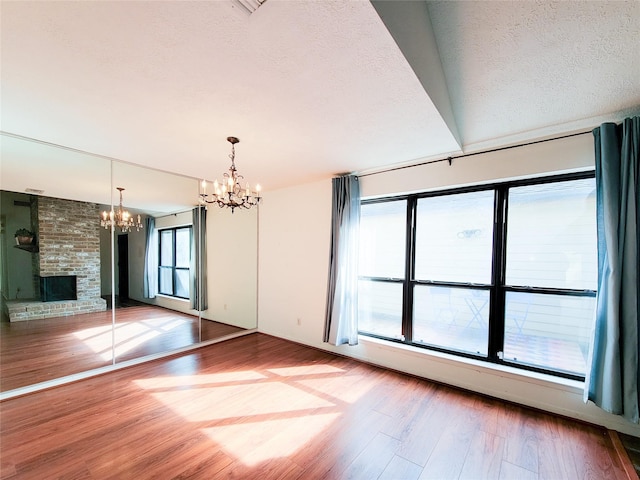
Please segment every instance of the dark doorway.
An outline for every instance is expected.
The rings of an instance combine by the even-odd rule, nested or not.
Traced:
[[[117,236],[118,244],[118,296],[120,301],[125,301],[129,299],[129,273],[128,268],[129,264],[128,255],[128,234]]]

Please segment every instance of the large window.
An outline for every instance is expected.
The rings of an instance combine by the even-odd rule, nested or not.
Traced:
[[[361,209],[359,324],[360,333],[395,341],[581,379],[585,374],[589,332],[593,318],[597,275],[595,189],[593,174],[580,174],[466,189],[363,202]]]
[[[192,228],[189,226],[159,230],[159,262],[158,291],[160,294],[189,299],[190,260],[191,258],[191,234]]]
[[[597,287],[597,267],[595,197],[595,179],[584,179],[509,188],[506,243],[504,360],[506,361],[584,374],[595,301],[595,291]]]
[[[403,286],[405,275],[405,260],[407,209],[407,200],[400,200],[361,205],[360,235],[361,235],[359,266],[360,279],[359,284],[359,330],[372,334],[403,340],[402,325]]]

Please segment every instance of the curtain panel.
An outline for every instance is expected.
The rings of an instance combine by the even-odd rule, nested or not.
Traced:
[[[158,281],[159,258],[158,245],[158,235],[155,226],[155,218],[150,216],[146,220],[146,236],[145,251],[144,266],[143,289],[143,294],[144,298],[155,298],[157,293]]]
[[[620,415],[636,424],[639,420],[639,399],[638,382],[640,373],[638,352],[640,343],[639,326],[640,288],[638,282],[638,273],[640,269],[638,232],[640,193],[638,182],[640,141],[640,117],[625,119],[621,125],[606,123],[593,131],[595,143],[597,233],[598,239],[598,289],[596,301],[595,323],[585,387],[585,401],[590,400],[607,412]]]
[[[206,273],[207,269],[206,238],[206,206],[198,206],[192,210],[192,225],[191,250],[192,251],[190,272],[191,278],[191,293],[190,308],[194,309],[200,312],[208,309],[207,294],[207,280]]]
[[[323,341],[335,345],[349,344],[355,346],[358,342],[358,253],[360,210],[360,191],[358,177],[351,175],[332,178],[332,224],[327,299],[324,335]]]

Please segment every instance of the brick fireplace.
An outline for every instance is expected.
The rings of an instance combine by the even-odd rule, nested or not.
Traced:
[[[99,208],[97,204],[39,196],[32,210],[33,223],[36,227],[36,235],[39,251],[33,255],[34,282],[41,283],[41,278],[75,276],[77,300],[41,301],[13,301],[8,304],[10,321],[15,321],[47,318],[103,311],[106,311],[106,302],[100,295],[100,253]]]

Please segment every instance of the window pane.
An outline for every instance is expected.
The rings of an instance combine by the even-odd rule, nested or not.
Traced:
[[[483,355],[487,355],[488,349],[489,291],[485,290],[441,287],[416,285],[414,291],[413,330],[413,341],[449,349]]]
[[[586,361],[595,306],[595,297],[584,297],[513,292],[506,292],[504,360],[584,375],[586,371]]]
[[[404,278],[405,264],[406,200],[361,205],[361,209],[359,261],[359,275],[364,276],[391,278]]]
[[[159,293],[170,295],[173,295],[173,283],[172,279],[173,275],[173,268],[160,268],[160,273],[158,281],[159,281]]]
[[[175,295],[179,297],[189,298],[189,270],[177,269],[176,272],[176,276]]]
[[[173,266],[173,231],[171,230],[160,231],[160,265],[165,266]]]
[[[493,191],[476,192],[419,199],[417,207],[416,246],[416,263],[415,272],[416,279],[425,280],[489,284],[491,280],[494,195]]]
[[[587,289],[595,290],[597,286],[597,253],[595,199],[595,179],[585,179],[581,180],[551,183],[513,188],[509,190],[506,278],[506,284],[511,285],[556,288]]]
[[[190,263],[191,230],[190,228],[176,229],[176,267],[189,267]]]
[[[359,284],[358,296],[359,302],[359,316],[358,323],[359,331],[375,334],[391,338],[402,338],[402,284],[397,283],[361,280]]]

